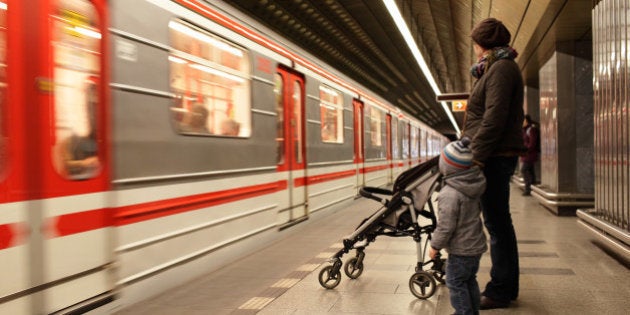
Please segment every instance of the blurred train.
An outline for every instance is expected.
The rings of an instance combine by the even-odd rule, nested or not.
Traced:
[[[437,154],[447,139],[286,41],[227,5],[216,1],[184,0],[1,0],[0,5],[0,302],[0,314],[83,313],[91,310],[108,314],[222,266],[281,237],[290,237],[291,226],[350,204],[362,185],[385,186],[404,170]]]

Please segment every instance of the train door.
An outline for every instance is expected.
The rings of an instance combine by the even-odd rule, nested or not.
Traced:
[[[22,26],[16,23],[16,16],[20,13],[14,2],[4,0],[0,5],[0,165],[0,261],[3,267],[0,271],[0,314],[28,314],[30,310],[29,305],[31,301],[29,297],[19,297],[23,292],[27,292],[32,287],[30,281],[30,254],[31,248],[29,230],[28,194],[25,174],[27,153],[24,133],[27,129],[24,120],[25,106],[21,106],[23,93],[19,93],[20,81],[20,75],[25,64],[22,60],[22,42],[23,36],[19,36]]]
[[[393,174],[394,168],[393,170],[392,153],[392,118],[391,114],[387,114],[386,117],[386,156],[388,169],[387,174],[387,183],[393,183]]]
[[[354,162],[356,166],[357,180],[356,187],[358,195],[359,189],[365,184],[364,163],[364,149],[365,151],[364,142],[364,105],[360,100],[353,100],[354,116]]]
[[[305,100],[304,77],[284,67],[279,67],[277,71],[276,80],[279,149],[278,170],[286,174],[288,186],[288,206],[286,210],[281,210],[289,215],[281,215],[281,224],[285,226],[301,222],[307,218],[308,214],[306,198],[306,184],[305,125],[304,108]]]
[[[112,269],[114,259],[112,217],[111,211],[107,211],[107,193],[109,178],[107,143],[107,68],[108,58],[105,45],[107,34],[106,3],[101,0],[40,0],[21,7],[24,13],[24,37],[29,39],[25,44],[23,59],[33,63],[25,66],[26,92],[24,102],[27,109],[26,164],[29,198],[30,250],[29,263],[31,289],[23,292],[30,299],[31,313],[73,312],[75,307],[85,311],[107,304],[113,300],[114,276]]]

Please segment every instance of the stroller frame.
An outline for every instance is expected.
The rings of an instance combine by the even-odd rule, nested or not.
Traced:
[[[436,289],[436,281],[444,284],[444,269],[445,259],[441,258],[439,253],[434,259],[425,262],[424,258],[431,234],[436,229],[437,221],[431,199],[432,193],[438,189],[441,176],[438,169],[438,156],[400,174],[394,184],[393,191],[374,187],[363,187],[359,190],[361,196],[380,202],[383,206],[361,222],[354,232],[343,239],[343,247],[329,259],[330,264],[322,269],[319,274],[319,282],[325,289],[333,289],[340,283],[342,263],[341,257],[352,250],[356,250],[355,256],[347,261],[344,267],[344,272],[350,279],[356,279],[362,274],[364,267],[365,248],[379,236],[383,235],[391,237],[411,237],[416,242],[417,256],[417,262],[414,274],[410,277],[409,284],[410,290],[416,298],[425,299],[431,297]],[[418,222],[419,215],[431,219],[431,224],[421,226]],[[390,200],[379,195],[391,196]],[[432,265],[427,271],[423,270],[428,265]],[[423,233],[428,236],[423,239]]]

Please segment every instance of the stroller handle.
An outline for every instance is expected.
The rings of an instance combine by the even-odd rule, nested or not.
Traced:
[[[366,198],[368,198],[379,202],[386,205],[387,201],[383,198],[381,198],[373,194],[386,195],[390,196],[393,195],[393,191],[385,189],[373,187],[362,187],[359,191],[360,195]]]

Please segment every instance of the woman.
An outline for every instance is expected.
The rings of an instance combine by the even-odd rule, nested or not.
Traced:
[[[473,140],[471,146],[474,162],[482,167],[487,183],[486,189],[482,197],[482,211],[485,225],[489,233],[492,265],[490,274],[491,278],[482,295],[480,309],[503,308],[508,307],[511,300],[517,299],[519,284],[519,267],[517,245],[509,207],[510,179],[517,165],[518,157],[524,150],[521,124],[524,118],[523,107],[523,83],[519,68],[515,61],[517,52],[509,46],[511,35],[503,23],[493,18],[488,18],[476,25],[471,34],[474,50],[479,60],[471,69],[471,73],[476,79],[468,103],[463,134]]]

